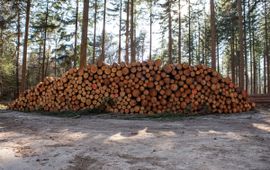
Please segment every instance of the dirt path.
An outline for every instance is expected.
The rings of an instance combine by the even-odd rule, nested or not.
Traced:
[[[0,113],[0,169],[8,169],[12,170],[21,169],[31,170],[44,169],[87,169],[91,170],[100,169],[127,169],[136,170],[151,169],[155,170],[162,169],[191,169],[195,170],[214,169],[218,170],[225,169],[243,169],[270,170],[270,110],[257,113],[240,114],[217,116],[204,116],[193,118],[187,118],[176,121],[130,120],[109,119],[84,116],[78,119],[43,116],[17,112],[12,112]]]

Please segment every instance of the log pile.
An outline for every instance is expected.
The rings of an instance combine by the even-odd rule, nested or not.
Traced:
[[[168,64],[163,66],[160,60],[154,61],[147,61],[128,64],[123,63],[119,64],[108,65],[101,63],[94,65],[88,65],[86,69],[80,70],[75,68],[71,69],[59,78],[47,77],[35,87],[26,91],[17,99],[8,106],[11,109],[22,111],[33,111],[38,110],[51,111],[64,111],[69,110],[76,111],[86,109],[103,109],[106,111],[117,113],[133,113],[150,114],[170,112],[171,113],[181,113],[188,111],[191,113],[196,113],[203,109],[207,108],[208,112],[217,113],[227,113],[247,111],[255,107],[255,104],[248,101],[248,97],[246,92],[241,90],[227,78],[223,78],[219,73],[204,65],[190,66],[186,64]]]

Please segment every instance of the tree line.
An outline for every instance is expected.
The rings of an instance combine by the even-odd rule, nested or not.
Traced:
[[[191,65],[204,64],[212,67],[225,76],[229,76],[240,88],[245,89],[252,94],[265,94],[270,93],[270,89],[269,24],[269,2],[265,0],[166,0],[55,0],[1,0],[0,29],[0,87],[2,96],[10,96],[10,91],[15,91],[14,96],[43,80],[47,76],[59,76],[72,67],[78,67],[83,68],[89,63],[105,62],[111,64],[115,62],[123,62],[127,63],[151,59],[160,59],[165,63],[187,63]]]

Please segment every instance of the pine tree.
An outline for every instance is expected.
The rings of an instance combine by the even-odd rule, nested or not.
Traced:
[[[27,59],[28,37],[29,28],[30,14],[31,0],[27,0],[26,14],[25,27],[24,41],[23,54],[22,72],[21,86],[20,93],[24,92],[26,84],[26,69]]]
[[[80,69],[82,69],[86,67],[87,55],[87,39],[88,35],[87,37],[88,27],[88,18],[89,4],[89,0],[84,0],[83,15],[82,31],[81,46],[80,63]]]

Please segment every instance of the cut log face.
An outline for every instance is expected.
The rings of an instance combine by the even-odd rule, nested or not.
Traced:
[[[76,69],[72,68],[60,78],[49,77],[45,78],[43,82],[38,83],[37,86],[24,92],[21,96],[9,105],[9,109],[24,111],[35,111],[39,110],[50,111],[62,111],[69,110],[76,111],[86,109],[101,109],[112,112],[133,113],[149,114],[170,112],[175,113],[200,113],[204,112],[227,113],[248,111],[255,107],[255,104],[249,101],[247,93],[241,90],[228,78],[223,78],[219,73],[204,65],[190,66],[187,64],[170,64],[162,66],[161,60],[152,61],[134,62],[127,65],[124,63],[109,65],[102,63],[98,63],[98,65],[89,65],[83,70]]]

